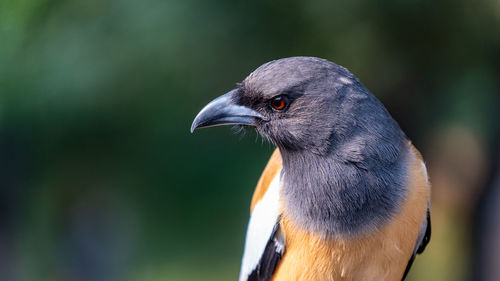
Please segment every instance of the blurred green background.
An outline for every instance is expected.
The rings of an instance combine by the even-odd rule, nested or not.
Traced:
[[[225,127],[188,133],[191,121],[204,104],[229,90],[255,68],[269,60],[296,55],[324,57],[350,69],[383,102],[426,158],[433,184],[433,237],[427,251],[417,259],[408,280],[500,280],[499,212],[487,207],[500,205],[499,189],[500,55],[500,0],[323,1],[133,0],[1,0],[0,5],[0,274],[2,280],[237,280],[252,190],[274,147],[262,142],[251,129],[244,137]]]

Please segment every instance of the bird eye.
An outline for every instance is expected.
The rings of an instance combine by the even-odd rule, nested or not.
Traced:
[[[271,107],[275,110],[279,111],[283,111],[286,107],[288,102],[287,98],[283,96],[278,96],[274,98],[270,101],[270,103]]]

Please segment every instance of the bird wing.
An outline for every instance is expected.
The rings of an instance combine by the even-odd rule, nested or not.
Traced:
[[[281,164],[281,157],[277,149],[271,157],[258,183],[252,200],[250,221],[248,225],[244,251],[240,272],[239,281],[269,281],[276,267],[284,252],[285,248],[284,236],[280,229],[281,209],[279,203],[279,191],[281,184],[280,180]]]

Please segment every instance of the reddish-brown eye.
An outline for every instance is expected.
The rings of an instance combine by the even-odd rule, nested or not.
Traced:
[[[283,96],[279,96],[274,98],[271,100],[271,106],[274,110],[281,111],[285,109],[287,105],[287,99]]]

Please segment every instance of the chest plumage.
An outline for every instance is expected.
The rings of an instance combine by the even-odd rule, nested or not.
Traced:
[[[287,214],[287,209],[282,209],[283,214],[280,225],[284,234],[286,247],[282,258],[271,279],[275,281],[296,280],[360,280],[369,281],[388,280],[401,281],[410,260],[415,253],[425,233],[428,204],[430,190],[425,168],[418,152],[411,146],[412,156],[409,165],[410,171],[408,185],[408,191],[400,208],[389,222],[379,226],[377,230],[359,236],[349,237],[322,237],[316,233],[309,232],[292,220]],[[275,173],[270,169],[266,169],[263,174],[263,179]],[[276,151],[269,162],[279,162],[279,155]],[[256,194],[262,193],[263,185],[259,184],[256,190]],[[253,204],[259,202],[255,199]],[[266,183],[261,179],[260,183]]]

